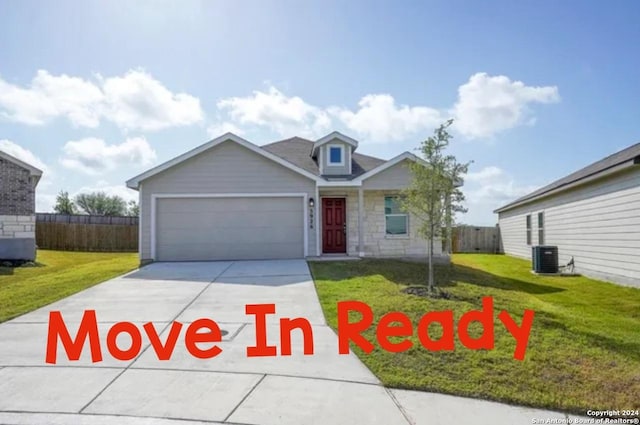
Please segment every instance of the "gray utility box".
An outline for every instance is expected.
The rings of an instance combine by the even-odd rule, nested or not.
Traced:
[[[36,242],[34,238],[0,238],[0,260],[23,261],[34,261],[36,257]]]
[[[558,273],[558,246],[553,246],[540,245],[532,247],[532,270],[537,273]]]

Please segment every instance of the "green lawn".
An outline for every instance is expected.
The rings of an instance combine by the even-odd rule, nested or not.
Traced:
[[[497,255],[454,255],[452,268],[444,266],[437,270],[438,279],[452,298],[435,300],[402,293],[404,287],[424,284],[426,267],[420,264],[389,260],[368,260],[348,262],[316,262],[310,264],[325,315],[330,325],[337,329],[337,301],[358,300],[370,305],[375,315],[374,324],[387,312],[398,311],[406,313],[415,325],[427,311],[453,309],[456,320],[467,311],[481,308],[482,296],[493,296],[495,313],[505,309],[520,323],[524,309],[534,310],[535,314],[525,361],[513,360],[515,341],[498,320],[495,324],[496,349],[487,351],[472,351],[462,346],[456,336],[456,349],[452,352],[432,352],[424,350],[414,332],[413,348],[403,353],[393,354],[379,349],[375,337],[375,325],[362,334],[377,346],[370,355],[352,345],[355,352],[386,386],[440,392],[584,414],[586,409],[640,409],[640,290],[597,281],[583,277],[541,277],[530,274],[528,261]],[[439,337],[440,326],[434,325],[429,329],[433,338]],[[472,329],[477,336],[482,329],[479,325]],[[359,318],[355,312],[351,322]]]
[[[104,253],[70,252],[38,250],[36,266],[12,268],[0,267],[0,323],[48,304],[136,268],[138,264],[137,253]]]

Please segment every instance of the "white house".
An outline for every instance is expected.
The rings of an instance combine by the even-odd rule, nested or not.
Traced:
[[[498,213],[503,247],[506,254],[531,259],[531,246],[540,245],[551,245],[558,246],[560,264],[565,264],[574,258],[576,272],[599,279],[640,287],[640,142],[592,164],[493,211]]]

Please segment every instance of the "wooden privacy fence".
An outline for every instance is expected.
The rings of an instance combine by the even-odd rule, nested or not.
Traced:
[[[136,252],[138,248],[138,217],[132,217],[76,216],[78,215],[69,216],[53,214],[36,214],[36,243],[39,248],[72,251],[130,252]],[[95,224],[101,220],[104,224]],[[107,224],[110,220],[114,224]]]
[[[117,224],[124,225],[138,225],[139,221],[139,217],[125,216],[104,216],[90,215],[72,214],[70,215],[66,214],[44,213],[36,213],[36,223],[45,222],[65,223],[84,224],[106,224],[113,225]]]
[[[490,227],[472,226],[458,226],[453,229],[452,248],[454,253],[502,253],[500,230],[497,226]]]

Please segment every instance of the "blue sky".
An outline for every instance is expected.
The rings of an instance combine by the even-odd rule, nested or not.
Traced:
[[[482,2],[292,1],[73,2],[0,2],[0,148],[44,168],[45,176],[38,190],[38,211],[50,210],[57,191],[77,192],[100,189],[134,199],[135,194],[124,187],[124,180],[230,129],[258,145],[296,135],[315,139],[335,129],[360,140],[359,152],[389,158],[417,146],[438,123],[452,116],[456,119],[451,150],[461,160],[474,160],[465,188],[470,212],[460,220],[472,224],[495,224],[494,208],[535,188],[640,140],[640,56],[638,52],[640,3],[632,1],[607,2],[559,1],[518,2],[508,1]]]

